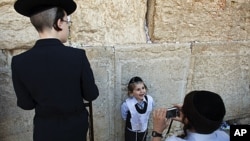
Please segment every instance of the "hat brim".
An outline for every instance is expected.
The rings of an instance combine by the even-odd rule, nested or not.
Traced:
[[[14,9],[20,14],[29,17],[35,14],[51,8],[54,7],[59,7],[65,10],[67,14],[68,15],[72,14],[76,9],[77,5],[76,4],[73,0],[17,0],[14,5]]]

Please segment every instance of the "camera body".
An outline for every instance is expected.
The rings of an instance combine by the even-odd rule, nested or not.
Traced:
[[[172,108],[168,108],[167,111],[166,118],[171,118],[179,116],[179,110],[175,107],[170,107]]]

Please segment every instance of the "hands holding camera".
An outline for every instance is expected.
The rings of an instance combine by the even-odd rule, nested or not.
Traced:
[[[157,132],[155,133],[159,135],[158,136],[154,136],[152,137],[152,141],[161,141],[161,136],[163,131],[169,126],[171,119],[175,120],[176,121],[182,122],[182,117],[183,115],[181,111],[181,106],[179,105],[174,105],[174,107],[178,109],[178,114],[179,112],[178,116],[174,117],[166,118],[168,114],[167,113],[172,111],[168,111],[168,109],[166,108],[160,108],[153,111],[153,132]]]

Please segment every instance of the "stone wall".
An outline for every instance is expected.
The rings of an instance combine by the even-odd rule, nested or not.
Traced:
[[[136,75],[141,76],[149,88],[149,93],[154,99],[157,107],[168,107],[175,103],[181,103],[186,93],[192,90],[204,89],[220,93],[225,103],[227,111],[225,120],[242,119],[241,123],[249,123],[250,110],[250,0],[144,0],[75,0],[78,6],[77,10],[71,17],[73,24],[71,31],[71,39],[68,43],[77,48],[85,49],[93,69],[97,84],[100,90],[100,97],[93,104],[95,141],[123,141],[124,135],[124,123],[120,116],[120,105],[126,97],[126,86],[130,78]],[[12,84],[10,66],[12,56],[31,48],[38,36],[34,28],[29,24],[29,19],[16,13],[13,8],[14,0],[0,0],[0,7],[0,86],[0,141],[32,141],[32,123],[34,111],[24,111],[16,106],[16,99]],[[151,118],[149,130],[152,129]],[[175,124],[175,128],[179,128],[179,125]]]

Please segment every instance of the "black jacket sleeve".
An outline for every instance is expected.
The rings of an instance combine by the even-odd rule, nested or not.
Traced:
[[[19,61],[14,59],[16,58],[14,56],[11,63],[12,77],[12,79],[14,88],[17,98],[17,105],[21,108],[25,110],[30,110],[34,108],[35,108],[36,103],[35,102],[31,96],[29,91],[28,90],[19,78],[18,72],[17,68],[19,67],[15,66],[19,64],[16,64],[16,61]]]
[[[82,59],[83,63],[82,73],[81,77],[82,89],[82,96],[85,100],[90,101],[92,101],[96,99],[99,95],[99,91],[97,85],[96,86],[94,77],[90,64],[86,55],[85,51],[83,51]]]

